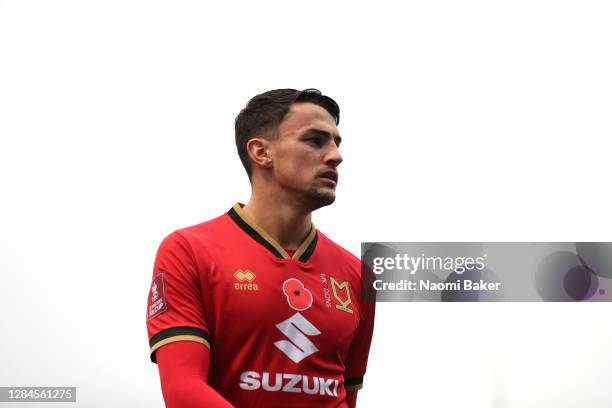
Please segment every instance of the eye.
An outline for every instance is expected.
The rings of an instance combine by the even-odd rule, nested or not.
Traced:
[[[318,147],[322,145],[323,143],[323,139],[319,137],[314,137],[306,139],[306,142],[314,146]]]

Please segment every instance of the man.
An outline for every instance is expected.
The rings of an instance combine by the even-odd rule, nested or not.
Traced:
[[[210,221],[174,232],[163,240],[156,257],[147,312],[147,324],[152,360],[158,364],[162,390],[167,407],[355,407],[357,390],[362,386],[373,328],[374,303],[361,298],[359,260],[315,229],[311,220],[311,212],[334,202],[338,176],[337,167],[341,163],[338,104],[316,90],[278,89],[255,96],[235,119],[237,150],[252,184],[252,193],[247,205],[237,203],[225,214]]]

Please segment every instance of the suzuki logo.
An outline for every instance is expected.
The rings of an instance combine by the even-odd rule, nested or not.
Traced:
[[[286,320],[275,326],[291,341],[283,340],[275,342],[274,345],[288,357],[296,363],[318,351],[317,347],[305,336],[316,336],[322,333],[298,312]]]

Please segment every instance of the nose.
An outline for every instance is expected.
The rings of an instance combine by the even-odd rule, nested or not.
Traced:
[[[335,142],[332,141],[329,145],[329,147],[326,152],[324,162],[325,160],[325,164],[335,167],[337,167],[343,160],[342,155],[341,155],[338,147]]]

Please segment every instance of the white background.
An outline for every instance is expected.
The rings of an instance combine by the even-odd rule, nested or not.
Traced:
[[[212,3],[200,1],[0,1],[0,386],[78,386],[78,407],[162,407],[157,368],[149,362],[145,323],[146,299],[157,245],[170,231],[215,217],[249,196],[249,185],[233,145],[233,118],[254,94],[278,87],[319,88],[340,102],[343,157],[337,203],[314,214],[317,227],[357,255],[362,241],[611,241],[610,150],[612,99],[612,13],[608,1],[460,1],[374,2],[273,1]],[[358,406],[439,408],[606,407],[611,406],[612,342],[611,304],[392,304],[379,304],[369,367]]]

